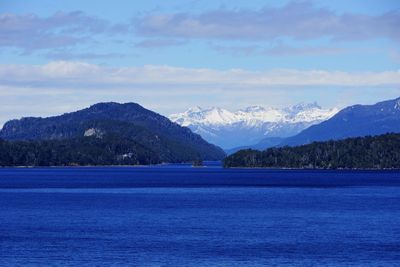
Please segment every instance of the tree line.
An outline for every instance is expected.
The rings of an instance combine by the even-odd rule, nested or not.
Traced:
[[[384,135],[350,138],[342,140],[321,142],[316,142],[306,145],[294,147],[285,147],[271,148],[264,151],[250,150],[242,150],[225,158],[223,162],[224,167],[258,167],[281,168],[309,168],[332,169],[400,169],[400,134],[389,133]]]
[[[131,140],[123,139],[110,136],[101,138],[91,137],[87,137],[59,140],[25,141],[8,141],[0,140],[0,166],[76,166],[99,165],[143,165],[160,163],[161,159],[156,153]]]

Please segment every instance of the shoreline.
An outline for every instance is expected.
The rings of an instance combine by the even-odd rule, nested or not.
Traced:
[[[213,166],[192,166],[191,163],[160,163],[162,164],[140,165],[88,165],[66,166],[9,166],[0,166],[0,170],[5,169],[56,169],[60,168],[67,169],[71,169],[75,168],[79,169],[102,168],[142,168],[161,167],[170,165],[171,166],[186,166],[190,168],[196,169],[200,169],[212,167],[219,167],[226,170],[240,170],[238,169],[247,170],[257,170],[296,171],[359,171],[400,171],[400,168],[383,168],[379,169],[375,168],[336,168],[338,169],[330,168],[331,169],[323,168],[295,168],[273,167],[233,167]]]
[[[299,168],[279,167],[223,167],[221,168],[228,169],[258,169],[265,170],[263,169],[270,170],[307,170],[314,171],[312,170],[325,171],[375,171],[373,170],[378,171],[389,170],[396,171],[394,170],[400,171],[400,168]]]

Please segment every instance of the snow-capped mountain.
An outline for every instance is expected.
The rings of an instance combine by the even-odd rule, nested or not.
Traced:
[[[215,107],[204,109],[200,107],[192,108],[182,113],[174,114],[168,116],[171,120],[183,126],[189,127],[193,131],[201,136],[208,141],[227,149],[239,146],[244,146],[253,145],[268,137],[278,137],[282,138],[292,136],[312,125],[328,119],[338,112],[337,108],[329,109],[323,109],[316,103],[307,104],[302,103],[282,109],[270,107],[253,106],[238,110],[233,112],[223,108]]]
[[[309,128],[296,135],[286,139],[279,144],[293,146],[307,144],[316,141],[338,140],[346,138],[378,135],[389,133],[400,133],[400,98],[389,100],[370,105],[354,105],[343,109],[331,118],[318,125]]]

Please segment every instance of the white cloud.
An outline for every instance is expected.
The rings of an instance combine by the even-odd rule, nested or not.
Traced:
[[[400,85],[400,70],[392,70],[377,72],[356,72],[312,70],[277,69],[262,71],[252,71],[241,69],[218,70],[205,68],[185,68],[162,65],[147,65],[139,67],[107,67],[83,62],[56,61],[41,65],[26,65],[4,64],[0,65],[0,85],[21,85],[40,88],[47,87],[87,87],[109,88],[153,85],[178,86],[190,86],[207,85],[211,87],[228,86],[246,86],[250,87],[269,86],[367,86]]]
[[[358,103],[373,103],[377,101],[400,96],[400,71],[364,72],[352,72],[313,70],[296,70],[284,69],[261,71],[252,71],[240,69],[223,70],[150,65],[138,67],[109,67],[81,62],[55,61],[42,65],[30,65],[0,64],[0,125],[9,119],[25,116],[51,116],[80,109],[95,103],[111,101],[122,102],[135,102],[164,115],[179,112],[193,106],[218,106],[235,109],[250,105],[281,106],[294,104],[300,101],[318,101],[321,105],[329,107],[348,105]]]

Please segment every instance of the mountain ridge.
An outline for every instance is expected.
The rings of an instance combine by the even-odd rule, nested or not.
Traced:
[[[57,116],[53,116],[45,118],[37,117],[27,117],[17,120],[8,121],[3,127],[0,132],[0,138],[9,141],[31,141],[54,140],[64,140],[85,137],[98,136],[100,139],[103,134],[111,134],[121,139],[121,141],[128,139],[135,142],[160,155],[162,162],[180,162],[200,159],[205,160],[217,160],[222,159],[225,155],[221,149],[214,145],[208,143],[198,135],[191,132],[189,128],[184,127],[172,122],[167,118],[159,114],[144,108],[138,104],[134,103],[129,103],[121,104],[114,102],[104,102],[95,104],[87,108],[73,112],[67,113]]]
[[[218,107],[208,108],[204,109],[200,107],[191,108],[184,112],[170,115],[169,118],[173,121],[183,126],[189,127],[192,131],[199,134],[208,141],[224,148],[225,150],[241,146],[248,146],[257,144],[265,138],[271,137],[274,138],[278,137],[282,138],[294,135],[306,128],[329,118],[335,114],[338,110],[337,108],[327,109],[323,109],[315,102],[313,103],[300,103],[291,107],[279,108],[256,106],[252,106],[234,111],[234,112]]]
[[[345,108],[340,111],[331,118],[319,124],[311,126],[294,136],[286,138],[279,146],[293,146],[306,144],[317,141],[337,140],[346,138],[363,136],[384,134],[390,132],[396,133],[400,132],[400,97],[395,99],[383,101],[370,105],[353,105]]]

